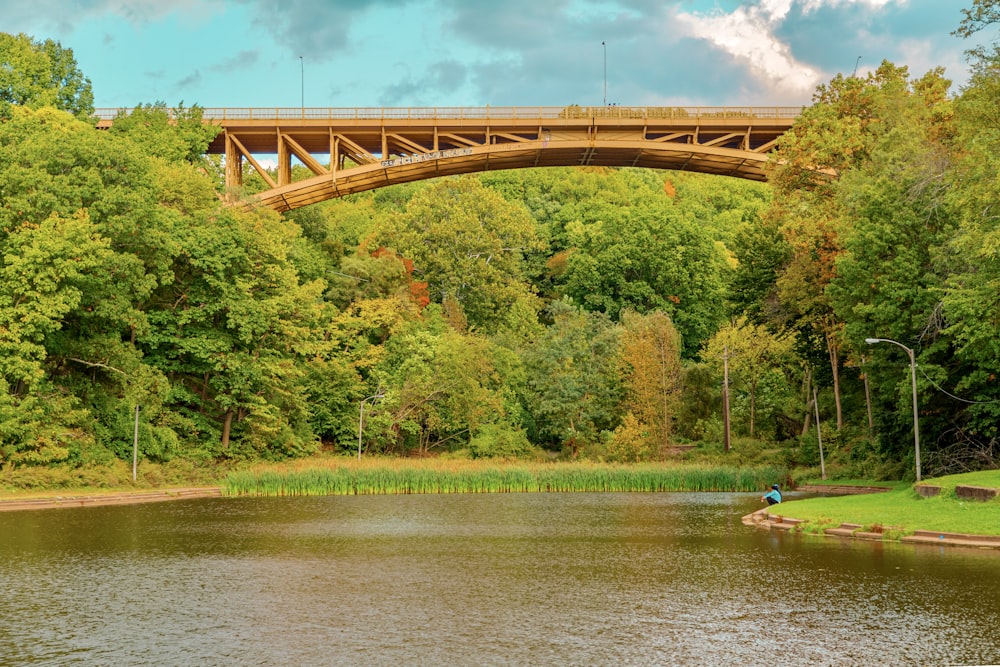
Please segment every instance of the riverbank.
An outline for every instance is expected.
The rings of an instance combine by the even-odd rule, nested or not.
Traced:
[[[984,471],[940,478],[875,494],[853,494],[848,496],[822,497],[791,501],[759,510],[743,518],[743,523],[763,529],[807,533],[841,538],[955,545],[994,549],[1000,548],[1000,471]]]
[[[872,541],[898,541],[904,543],[958,546],[1000,550],[1000,536],[978,535],[937,531],[915,530],[910,534],[893,537],[898,528],[890,526],[888,530],[875,526],[866,527],[861,524],[851,523],[842,523],[836,527],[823,529],[822,534],[831,537],[867,540]],[[743,517],[743,524],[774,531],[801,531],[805,520],[772,513],[766,508]]]
[[[222,487],[198,487],[196,488],[177,488],[154,490],[128,491],[106,491],[87,493],[74,493],[29,497],[14,497],[0,498],[0,512],[26,510],[70,508],[115,505],[135,504],[197,498],[218,497],[222,495]]]

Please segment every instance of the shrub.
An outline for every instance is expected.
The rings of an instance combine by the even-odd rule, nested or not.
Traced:
[[[474,459],[481,458],[531,458],[535,451],[535,447],[531,444],[523,430],[513,428],[505,424],[487,424],[480,427],[476,434],[471,440],[468,448],[469,456]]]

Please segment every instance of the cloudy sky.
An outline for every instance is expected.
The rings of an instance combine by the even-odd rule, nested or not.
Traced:
[[[940,65],[958,85],[968,76],[963,51],[971,45],[951,35],[973,0],[280,0],[0,0],[0,30],[56,40],[74,51],[79,66],[92,81],[96,107],[120,107],[158,101],[215,107],[310,107],[541,105],[796,105],[809,103],[816,85],[839,73],[868,72],[885,59],[908,66],[914,76]]]

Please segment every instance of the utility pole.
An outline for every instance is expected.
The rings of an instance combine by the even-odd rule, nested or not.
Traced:
[[[724,346],[724,352],[723,356],[724,366],[724,380],[722,396],[723,400],[724,440],[724,451],[729,452],[731,447],[730,420],[729,389],[728,364],[728,346]]]
[[[825,463],[821,431],[821,426],[818,408],[818,395],[816,385],[813,385],[813,399],[815,414],[821,466],[821,476],[822,480],[826,480]]]
[[[136,403],[134,414],[135,414],[134,427],[133,449],[132,478],[133,482],[135,482],[137,478],[138,441],[139,433],[139,420],[140,406]]]

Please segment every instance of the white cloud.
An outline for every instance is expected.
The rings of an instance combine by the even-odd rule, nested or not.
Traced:
[[[795,7],[805,14],[827,7],[859,5],[875,11],[893,3],[905,4],[906,0],[759,0],[756,4],[743,5],[728,13],[718,11],[707,13],[677,11],[675,18],[688,32],[689,36],[709,42],[747,67],[751,75],[766,87],[791,95],[810,93],[825,76],[823,72],[795,58],[790,47],[776,36],[779,28]]]
[[[760,6],[738,8],[729,14],[715,13],[706,16],[682,12],[677,13],[676,18],[692,37],[708,41],[737,60],[745,63],[753,76],[779,88],[795,93],[809,93],[823,77],[820,71],[795,59],[788,45],[775,38],[775,29],[790,9],[792,0],[764,0]]]

